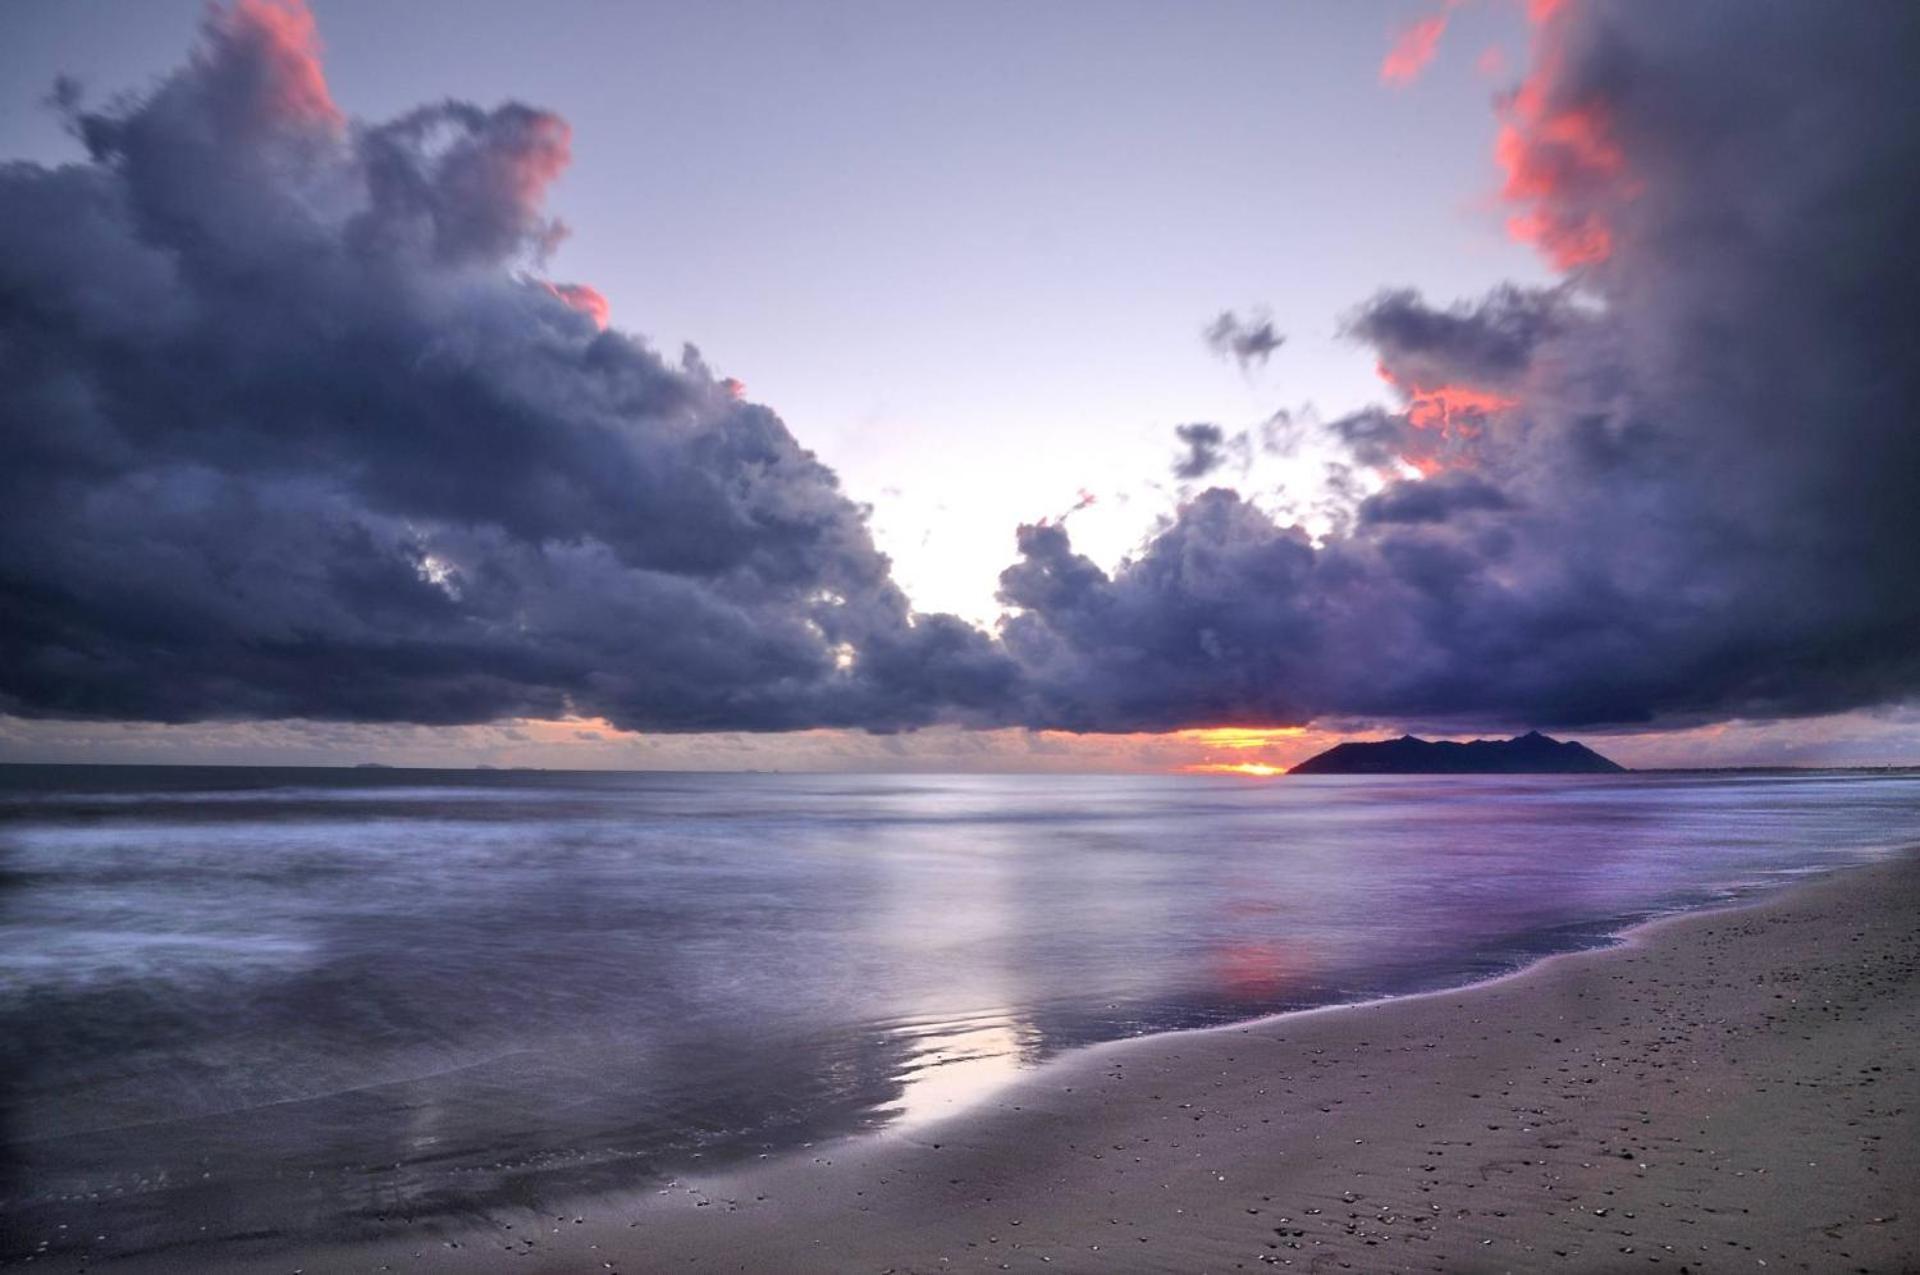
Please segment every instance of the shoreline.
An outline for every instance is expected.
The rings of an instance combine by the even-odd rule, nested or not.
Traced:
[[[1464,987],[1324,1006],[1237,1023],[1109,1041],[1063,1055],[954,1112],[908,1130],[853,1136],[756,1163],[571,1202],[565,1212],[494,1210],[483,1223],[318,1249],[156,1253],[88,1266],[107,1271],[795,1271],[1368,1269],[1373,1270],[1906,1269],[1920,1259],[1920,971],[1920,851],[1913,849],[1722,905],[1647,918],[1602,947],[1562,952]]]

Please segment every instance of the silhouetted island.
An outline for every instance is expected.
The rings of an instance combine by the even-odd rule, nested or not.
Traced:
[[[1619,773],[1626,769],[1576,741],[1558,741],[1536,731],[1508,740],[1476,740],[1464,743],[1427,741],[1409,735],[1388,741],[1342,743],[1292,767],[1290,774],[1428,774]]]

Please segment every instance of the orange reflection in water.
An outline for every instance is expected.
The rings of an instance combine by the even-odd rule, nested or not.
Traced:
[[[1217,989],[1231,999],[1254,1002],[1272,1002],[1282,999],[1287,992],[1304,984],[1313,964],[1311,953],[1303,944],[1283,939],[1256,939],[1229,943],[1216,948],[1212,956],[1211,973]]]

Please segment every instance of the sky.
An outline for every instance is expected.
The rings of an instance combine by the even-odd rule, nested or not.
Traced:
[[[1906,49],[1912,23],[1860,10],[1809,41],[1807,13],[1772,5],[1727,58],[1713,51],[1730,9],[1665,22],[1608,4],[723,5],[239,3],[155,3],[16,4],[0,20],[0,155],[27,162],[0,181],[0,240],[23,265],[0,288],[0,360],[37,371],[2,405],[20,496],[1,560],[15,658],[0,697],[0,758],[963,769],[1282,766],[1335,739],[1409,727],[1452,737],[1536,725],[1587,736],[1628,764],[1920,761],[1912,550],[1895,404],[1913,368],[1854,375],[1912,268],[1885,225],[1842,218],[1804,316],[1728,337],[1712,325],[1783,294],[1763,262],[1813,248],[1814,211],[1851,198],[1912,141],[1912,107],[1843,82],[1847,54]],[[1883,142],[1813,162],[1727,112],[1737,101],[1757,120],[1894,120]],[[1795,181],[1705,190],[1701,155],[1794,166]],[[1805,351],[1776,395],[1754,398],[1772,348]],[[1844,415],[1812,466],[1807,412]]]
[[[1097,497],[1074,523],[1102,559],[1117,562],[1178,499],[1165,474],[1174,425],[1194,421],[1253,422],[1285,407],[1349,408],[1382,396],[1370,353],[1338,335],[1339,318],[1385,279],[1447,298],[1548,272],[1499,230],[1490,99],[1501,83],[1474,68],[1484,48],[1525,49],[1519,9],[1489,6],[1462,14],[1458,39],[1416,84],[1387,90],[1378,71],[1395,32],[1423,10],[1407,5],[1195,5],[1173,21],[1164,4],[695,5],[424,3],[402,6],[314,2],[332,95],[355,115],[386,119],[434,96],[536,103],[573,125],[573,158],[548,200],[572,231],[551,258],[552,275],[592,282],[619,321],[667,352],[688,341],[772,406],[874,512],[875,535],[915,605],[989,623],[1016,526]],[[75,157],[74,141],[42,100],[61,73],[104,95],[148,85],[172,69],[194,38],[202,3],[30,4],[13,12],[1,64],[0,154],[54,164]],[[1224,309],[1265,310],[1288,339],[1283,354],[1246,372],[1208,350],[1200,331]]]

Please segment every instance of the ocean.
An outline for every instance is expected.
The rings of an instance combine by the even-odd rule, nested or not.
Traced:
[[[0,766],[0,1258],[363,1234],[620,1187],[854,1133],[907,1131],[975,1101],[1017,1071],[1090,1042],[1461,984],[1589,945],[1646,916],[1719,903],[1920,841],[1920,774],[1650,774],[1584,777],[879,776]]]

